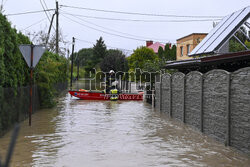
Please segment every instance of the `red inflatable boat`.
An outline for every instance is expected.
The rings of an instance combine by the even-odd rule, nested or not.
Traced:
[[[85,100],[110,100],[111,94],[107,94],[103,92],[99,91],[93,91],[81,90],[77,91],[73,90],[70,90],[69,92],[72,96]],[[136,94],[130,93],[122,93],[118,94],[118,100],[143,100],[143,92],[141,92]]]

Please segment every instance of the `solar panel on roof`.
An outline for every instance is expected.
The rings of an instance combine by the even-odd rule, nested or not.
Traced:
[[[219,24],[214,28],[212,30],[192,51],[189,55],[190,56],[213,53],[217,52],[223,45],[223,44],[227,42],[230,38],[246,20],[249,18],[250,14],[250,7],[246,7],[229,15],[225,16]]]

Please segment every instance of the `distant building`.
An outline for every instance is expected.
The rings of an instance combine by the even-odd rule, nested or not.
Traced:
[[[241,35],[248,38],[249,33],[245,33],[250,31],[250,24],[247,22],[250,17],[250,5],[238,11],[232,13],[226,16],[211,30],[209,34],[199,33],[191,34],[177,40],[177,61],[167,62],[165,68],[177,70],[184,73],[188,73],[191,71],[198,71],[202,73],[206,73],[211,70],[216,69],[221,69],[225,70],[229,72],[233,72],[241,68],[250,67],[250,47],[240,39],[236,36],[241,32]],[[236,43],[233,43],[231,47],[238,47],[237,49],[230,51],[229,40],[234,39]],[[239,29],[243,26],[245,28],[245,32]],[[186,56],[189,51],[189,57]],[[190,59],[183,60],[188,57]]]
[[[185,36],[181,38],[177,39],[177,45],[176,60],[182,60],[191,59],[191,57],[188,57],[188,55],[202,40],[206,37],[207,33],[192,33],[192,34]]]
[[[223,69],[229,72],[233,72],[239,69],[246,67],[250,67],[250,49],[245,51],[230,53],[217,54],[217,55],[194,58],[186,60],[182,60],[171,62],[166,63],[165,69],[173,69],[177,70],[186,74],[192,71],[198,71],[202,73],[205,73],[211,70],[216,69]]]
[[[165,45],[158,42],[153,43],[153,41],[146,41],[146,47],[149,48],[153,49],[156,54],[158,54],[158,51],[159,47],[162,47],[164,51],[165,47]]]

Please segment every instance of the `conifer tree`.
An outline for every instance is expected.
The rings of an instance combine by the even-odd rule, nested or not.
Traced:
[[[100,37],[98,41],[97,39],[97,41],[93,48],[94,62],[95,65],[99,64],[103,59],[105,56],[107,51],[106,50],[106,46],[104,42],[102,37]]]

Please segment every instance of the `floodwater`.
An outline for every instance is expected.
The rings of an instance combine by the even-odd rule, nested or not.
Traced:
[[[198,166],[210,166],[214,167],[219,166],[250,166],[250,157],[240,153],[229,147],[227,147],[193,130],[182,123],[175,120],[169,119],[166,115],[153,110],[152,107],[144,102],[128,101],[90,101],[78,100],[65,93],[62,97],[58,98],[58,106],[52,109],[42,110],[36,113],[32,117],[32,126],[28,127],[28,119],[22,123],[14,154],[12,159],[11,166],[57,167],[145,167],[152,166],[156,167],[167,166],[178,166],[182,167],[189,166],[193,167]],[[10,140],[11,132],[0,138],[0,155],[3,161]]]

